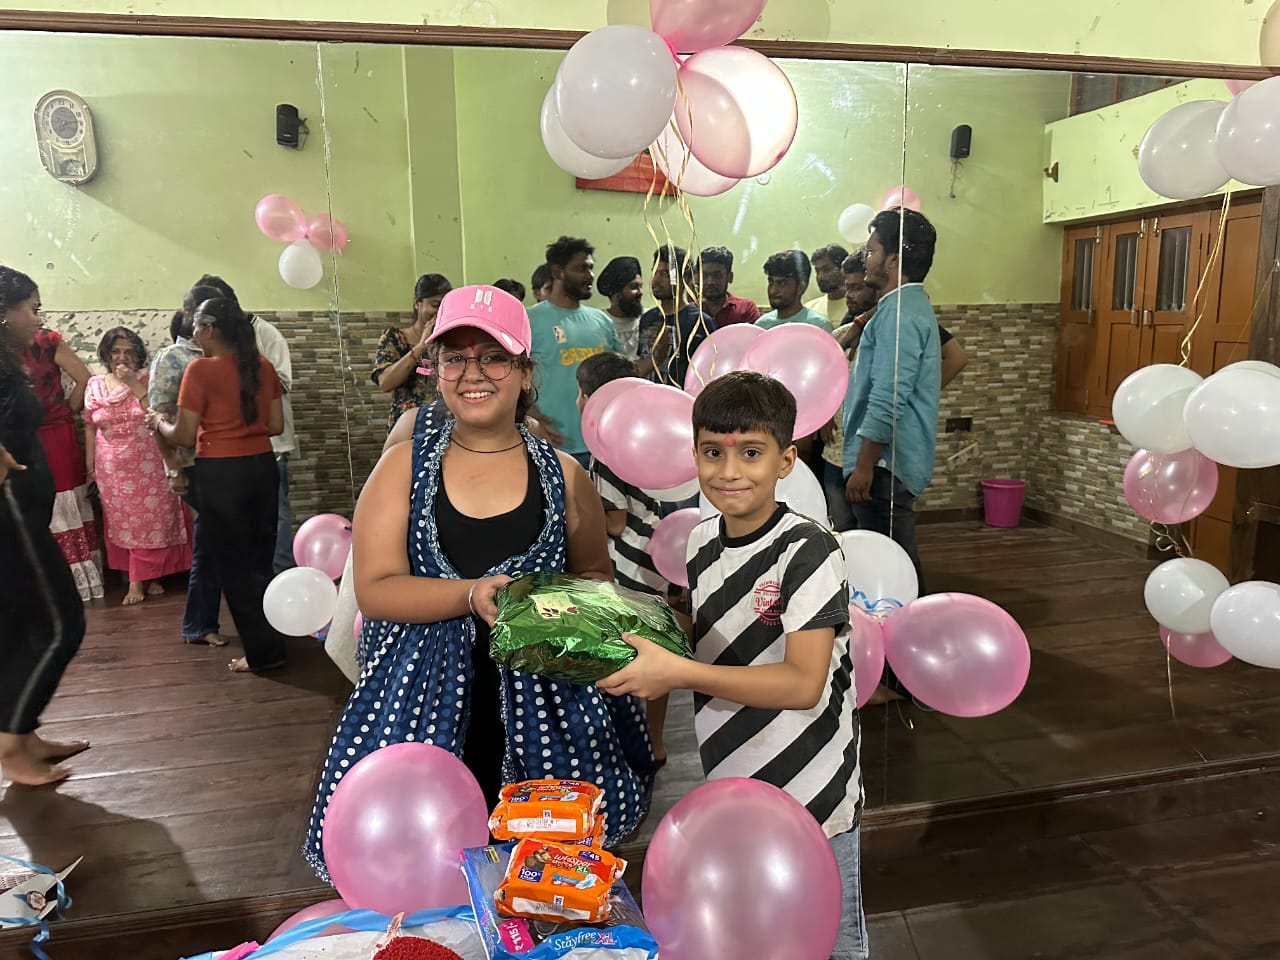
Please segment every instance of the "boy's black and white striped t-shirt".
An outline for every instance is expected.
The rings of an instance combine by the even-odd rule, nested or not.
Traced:
[[[640,489],[623,481],[599,460],[593,459],[590,472],[606,511],[626,511],[627,522],[621,536],[609,536],[609,552],[613,562],[616,581],[621,586],[647,593],[665,596],[668,588],[667,582],[658,572],[649,551],[649,542],[661,518],[661,503]]]
[[[782,506],[760,530],[745,538],[731,539],[724,536],[719,516],[701,523],[689,537],[688,566],[694,610],[695,657],[703,663],[734,666],[765,665],[784,661],[787,633],[829,627],[836,631],[826,691],[811,710],[766,710],[695,693],[695,725],[704,771],[708,778],[747,777],[773,783],[804,804],[832,838],[857,825],[862,803],[862,783],[859,762],[859,728],[849,644],[849,593],[845,562],[837,539],[811,520]]]

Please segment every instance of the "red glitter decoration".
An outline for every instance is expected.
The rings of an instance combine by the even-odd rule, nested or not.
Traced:
[[[433,941],[411,936],[396,936],[385,946],[374,953],[373,960],[464,960],[457,953]]]

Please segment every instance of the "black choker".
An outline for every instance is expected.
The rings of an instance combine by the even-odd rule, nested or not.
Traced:
[[[508,452],[524,445],[523,437],[519,442],[509,447],[493,451],[488,451],[478,450],[467,446],[458,441],[455,437],[451,436],[449,441],[466,451],[477,454],[498,454]]]

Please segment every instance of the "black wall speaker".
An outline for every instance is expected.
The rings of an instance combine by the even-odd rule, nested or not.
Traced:
[[[279,145],[296,149],[300,146],[300,129],[303,123],[297,107],[291,104],[279,104],[276,108],[276,140]]]
[[[968,158],[971,152],[972,130],[971,125],[963,124],[955,128],[952,134],[950,157],[954,160],[960,160]]]

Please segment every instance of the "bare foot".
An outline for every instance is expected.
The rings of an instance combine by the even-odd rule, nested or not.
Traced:
[[[228,665],[228,669],[234,673],[259,673],[271,671],[285,667],[285,660],[277,661],[277,662],[256,667],[250,667],[247,662],[246,658],[242,657],[232,661]]]
[[[216,632],[205,635],[201,638],[203,642],[212,647],[223,647],[228,644],[228,640]]]
[[[157,596],[164,595],[166,591],[162,584],[157,581],[153,581],[148,584],[146,591],[146,596]]]
[[[128,606],[136,605],[144,602],[146,597],[143,590],[142,583],[138,582],[130,582],[128,590],[121,605]]]
[[[0,760],[0,774],[15,784],[31,786],[40,786],[56,784],[68,778],[70,774],[69,769],[37,759],[24,752],[10,754]]]
[[[37,761],[50,762],[64,761],[89,749],[91,745],[88,741],[83,740],[63,741],[47,741],[32,733],[27,740],[27,754]]]

